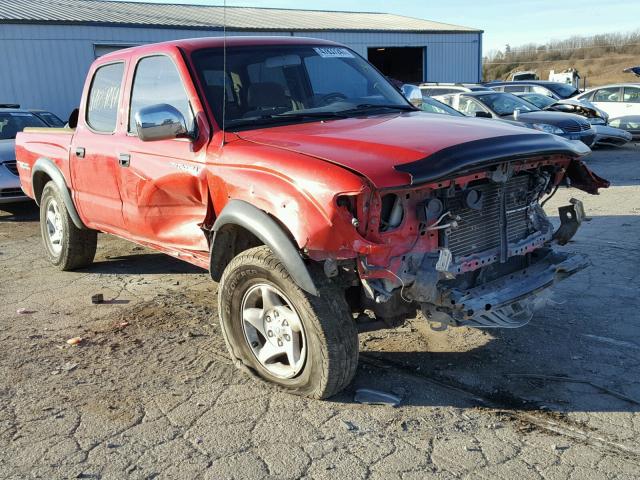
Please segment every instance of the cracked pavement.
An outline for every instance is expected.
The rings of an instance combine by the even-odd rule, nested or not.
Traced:
[[[426,478],[535,479],[636,479],[640,477],[640,391],[640,322],[638,292],[640,285],[640,159],[636,145],[617,150],[597,150],[586,162],[598,173],[614,183],[597,198],[562,189],[546,206],[551,215],[572,196],[584,200],[590,220],[566,248],[589,254],[594,265],[556,287],[551,303],[522,329],[493,331],[460,329],[431,333],[418,317],[399,329],[361,334],[362,359],[354,384],[340,395],[324,402],[295,397],[243,374],[232,366],[219,330],[216,309],[216,286],[201,269],[115,238],[101,235],[95,265],[73,273],[59,272],[44,260],[34,206],[0,208],[0,478],[127,478],[422,479]],[[357,404],[352,400],[356,387],[375,388],[396,393],[404,399],[398,408]],[[102,292],[107,303],[92,306],[91,295]],[[71,337],[83,338],[77,347],[65,343]]]

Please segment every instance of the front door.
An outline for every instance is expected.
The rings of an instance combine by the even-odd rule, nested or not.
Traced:
[[[607,113],[611,119],[619,117],[623,115],[624,106],[621,101],[622,97],[620,87],[608,87],[606,88],[602,88],[595,91],[591,100],[594,105]]]
[[[118,153],[120,160],[120,189],[122,197],[124,218],[127,229],[133,238],[173,249],[204,251],[208,249],[207,240],[200,226],[206,216],[208,203],[208,193],[205,168],[206,152],[206,142],[187,139],[175,139],[151,141],[143,141],[138,138],[135,123],[135,115],[143,107],[165,103],[174,107],[184,116],[189,131],[194,131],[194,115],[184,82],[172,58],[166,55],[152,55],[141,58],[136,65],[131,85],[131,95],[128,110],[128,125],[118,144]]]
[[[92,228],[115,233],[119,232],[125,227],[122,212],[122,202],[119,190],[118,148],[115,141],[118,121],[118,113],[125,69],[125,62],[113,62],[99,67],[94,71],[85,104],[82,109],[69,154],[71,175],[76,204],[84,221]]]

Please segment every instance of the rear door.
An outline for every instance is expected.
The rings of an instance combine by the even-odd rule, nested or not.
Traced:
[[[121,200],[118,183],[119,173],[116,134],[126,66],[123,60],[98,66],[90,74],[90,84],[81,106],[78,124],[72,140],[70,155],[70,168],[74,194],[77,206],[85,222],[90,227],[101,230],[118,233],[124,228]]]
[[[126,114],[121,137],[116,148],[120,159],[119,174],[125,224],[131,235],[136,239],[171,248],[204,251],[208,249],[206,238],[200,226],[206,216],[208,199],[205,165],[208,130],[195,128],[194,104],[201,108],[186,70],[180,71],[177,66],[182,60],[177,56],[162,53],[148,55],[132,61],[127,91],[131,92],[125,107]],[[135,123],[135,115],[141,108],[159,104],[169,104],[182,113],[190,131],[200,130],[199,139],[193,140],[184,138],[152,141],[143,141],[138,138]],[[190,89],[184,86],[189,81]]]
[[[640,116],[640,87],[630,86],[625,86],[623,92],[623,111],[622,116]]]
[[[624,106],[622,102],[622,87],[607,87],[605,88],[600,88],[593,93],[592,102],[595,106],[603,110],[609,115],[611,119],[617,118],[624,115]]]

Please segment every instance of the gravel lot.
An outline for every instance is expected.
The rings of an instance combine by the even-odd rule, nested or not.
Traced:
[[[90,268],[72,273],[60,273],[43,260],[35,207],[26,204],[0,213],[0,478],[260,478],[401,479],[450,478],[639,479],[640,471],[640,321],[638,293],[640,286],[640,152],[636,146],[595,152],[586,162],[614,185],[597,197],[561,190],[547,206],[550,213],[573,196],[583,199],[591,217],[567,248],[589,254],[594,265],[556,288],[552,303],[526,327],[508,332],[462,329],[431,333],[417,318],[398,330],[361,334],[362,362],[353,386],[341,395],[323,403],[291,396],[242,374],[231,365],[219,329],[215,303],[217,287],[202,270],[115,238],[101,235],[96,263]],[[399,408],[354,403],[355,388],[370,387],[397,393],[404,399]],[[109,302],[92,306],[90,296],[101,292]],[[84,339],[75,347],[65,343],[72,336]]]

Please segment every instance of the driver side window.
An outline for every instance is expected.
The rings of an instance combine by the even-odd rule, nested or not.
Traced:
[[[173,62],[169,57],[161,55],[142,58],[138,63],[135,73],[130,102],[129,133],[136,135],[135,114],[142,108],[163,103],[173,106],[184,116],[188,130],[192,132],[194,120],[189,101],[180,76]]]

